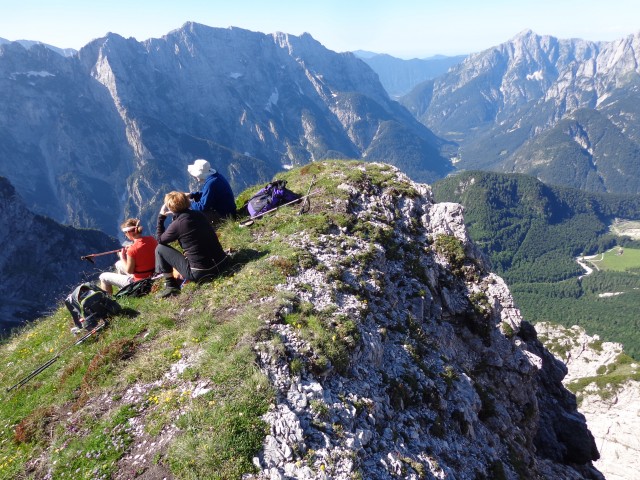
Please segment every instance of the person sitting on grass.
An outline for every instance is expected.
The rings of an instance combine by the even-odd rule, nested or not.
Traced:
[[[130,218],[121,223],[121,229],[125,236],[132,244],[122,248],[118,255],[120,257],[115,266],[116,272],[104,272],[99,276],[100,286],[107,294],[113,295],[113,286],[121,288],[135,281],[141,280],[152,276],[155,270],[155,251],[157,244],[156,239],[152,236],[142,236],[142,227],[139,219],[134,218]]]
[[[191,203],[187,195],[183,192],[173,191],[166,194],[163,205],[158,216],[156,237],[158,242],[155,252],[155,259],[156,271],[164,277],[164,289],[157,294],[158,299],[180,294],[180,281],[173,276],[173,269],[177,270],[185,281],[201,281],[212,278],[222,272],[221,265],[228,258],[221,245],[211,224],[201,212],[190,209]],[[182,253],[168,244],[177,241],[184,253]],[[173,220],[166,229],[165,222],[168,215],[173,215]]]
[[[212,224],[216,230],[225,218],[233,218],[237,215],[235,200],[230,184],[224,176],[213,168],[207,160],[201,159],[196,159],[187,169],[190,175],[196,179],[202,185],[200,191],[186,193],[191,201],[191,210],[202,212]]]

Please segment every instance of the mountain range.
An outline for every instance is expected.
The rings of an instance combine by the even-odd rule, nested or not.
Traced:
[[[389,161],[421,181],[433,181],[452,170],[451,163],[438,152],[442,142],[386,93],[373,70],[351,53],[339,54],[328,50],[306,33],[299,37],[278,33],[269,35],[236,28],[220,29],[189,23],[163,37],[140,42],[113,34],[91,42],[76,54],[66,58],[37,43],[27,49],[17,42],[0,45],[0,174],[8,178],[33,212],[47,215],[58,221],[81,227],[96,227],[113,235],[122,216],[141,216],[146,224],[151,224],[166,192],[187,189],[189,182],[186,166],[199,156],[207,159],[228,178],[235,191],[266,181],[284,169],[325,158],[360,158]]]
[[[140,216],[149,227],[165,191],[188,188],[186,165],[198,157],[208,158],[229,180],[236,191],[265,182],[284,169],[323,158],[362,158],[390,162],[420,181],[432,182],[458,169],[479,169],[532,174],[543,181],[599,192],[638,193],[639,131],[637,126],[638,34],[613,42],[562,40],[525,31],[499,46],[461,58],[405,61],[386,56],[330,52],[308,34],[298,37],[281,33],[268,35],[236,28],[220,29],[190,22],[160,38],[142,42],[110,34],[65,57],[39,42],[9,42],[0,44],[0,153],[0,175],[7,177],[32,211],[78,227],[94,227],[115,235],[117,222],[125,216]],[[382,82],[390,89],[394,70],[409,85],[416,82],[417,69],[440,62],[457,62],[446,73],[418,85],[398,103],[391,99]]]
[[[531,174],[547,183],[570,186],[596,192],[640,193],[640,133],[638,92],[640,85],[640,33],[612,42],[593,42],[575,39],[562,40],[549,36],[540,36],[529,30],[521,33],[509,41],[490,49],[471,55],[444,75],[420,84],[400,102],[436,134],[458,144],[449,154],[458,169],[490,170]]]

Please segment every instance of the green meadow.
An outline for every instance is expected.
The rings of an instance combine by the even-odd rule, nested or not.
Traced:
[[[616,247],[594,258],[589,260],[589,263],[596,267],[600,270],[621,272],[639,270],[640,268],[640,249]]]

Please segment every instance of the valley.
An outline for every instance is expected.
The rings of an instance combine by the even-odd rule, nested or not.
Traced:
[[[438,201],[454,201],[465,205],[465,220],[471,236],[490,259],[494,267],[507,281],[517,304],[527,321],[557,323],[568,327],[580,325],[590,334],[599,334],[604,340],[622,343],[627,353],[636,359],[640,358],[640,322],[638,312],[640,297],[640,252],[637,242],[631,238],[612,235],[610,228],[615,218],[640,219],[640,199],[633,195],[624,196],[589,193],[567,188],[548,186],[528,176],[482,172],[465,172],[434,183],[434,192]],[[588,276],[575,260],[584,258],[585,265],[594,270]]]

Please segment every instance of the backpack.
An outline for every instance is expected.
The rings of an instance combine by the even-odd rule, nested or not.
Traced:
[[[121,298],[126,296],[135,297],[141,297],[146,295],[150,293],[152,288],[155,281],[153,277],[149,277],[130,283],[119,290],[114,296],[114,298]]]
[[[121,309],[120,305],[103,290],[96,285],[91,283],[83,283],[76,287],[71,294],[67,296],[64,302],[71,314],[76,327],[91,330],[97,326],[99,321],[105,319],[110,315],[118,313]]]
[[[286,180],[277,180],[269,183],[263,188],[258,191],[254,196],[249,199],[246,205],[248,213],[252,218],[282,205],[293,202],[301,198],[301,196],[286,188]]]

